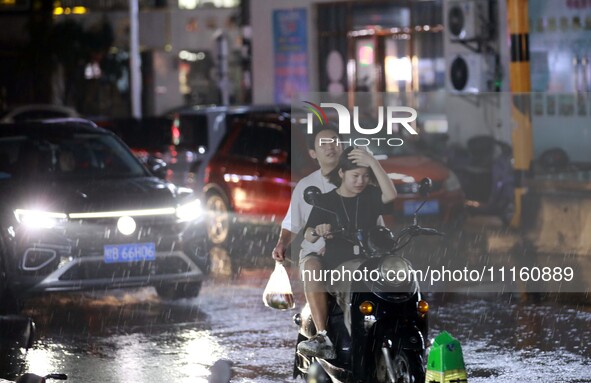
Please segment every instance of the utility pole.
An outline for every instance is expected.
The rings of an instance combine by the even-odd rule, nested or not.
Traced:
[[[139,119],[142,117],[141,102],[142,87],[141,72],[141,61],[139,49],[139,21],[138,0],[129,0],[130,33],[130,67],[131,87],[131,91],[132,117]]]
[[[522,204],[523,198],[527,191],[526,179],[531,166],[533,155],[533,139],[529,93],[531,89],[530,76],[529,41],[528,0],[507,0],[508,24],[509,28],[511,45],[510,81],[513,104],[512,112],[514,128],[512,132],[512,136],[514,155],[514,168],[516,176],[515,195],[515,213],[511,222],[511,227],[518,228],[522,223]]]
[[[230,98],[229,85],[230,87],[228,72],[228,61],[229,57],[228,46],[228,40],[226,35],[221,29],[216,32],[215,39],[216,48],[218,57],[217,56],[218,78],[218,87],[220,91],[222,105],[229,105]]]

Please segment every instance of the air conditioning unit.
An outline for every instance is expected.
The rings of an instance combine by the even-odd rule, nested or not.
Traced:
[[[452,93],[478,93],[492,91],[493,87],[494,73],[494,56],[487,54],[464,53],[455,55],[449,57],[447,63],[447,77],[448,91]]]
[[[446,21],[449,35],[451,41],[468,41],[488,37],[488,22],[489,18],[488,5],[488,1],[472,0],[464,0],[462,1],[450,1],[449,4]]]

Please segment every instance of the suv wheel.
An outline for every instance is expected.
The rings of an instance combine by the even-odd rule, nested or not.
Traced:
[[[171,300],[190,298],[195,298],[199,295],[202,284],[202,282],[187,282],[185,283],[173,283],[167,284],[163,283],[155,286],[158,296],[164,299]]]
[[[230,209],[229,205],[221,195],[216,193],[212,193],[207,196],[206,205],[208,213],[208,225],[207,223],[208,238],[211,243],[216,245],[223,244],[228,239],[230,230]]]

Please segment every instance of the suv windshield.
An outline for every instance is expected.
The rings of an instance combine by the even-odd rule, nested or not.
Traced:
[[[22,135],[0,137],[0,180],[17,179],[23,180],[32,179],[76,179],[133,177],[142,176],[146,174],[142,166],[128,150],[115,138],[109,135],[93,133],[76,133],[61,137],[33,136]]]

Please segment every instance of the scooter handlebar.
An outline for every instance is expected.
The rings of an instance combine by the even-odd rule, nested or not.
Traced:
[[[419,227],[419,230],[418,235],[429,235],[434,236],[432,235],[439,236],[444,236],[445,234],[435,229],[431,228],[425,228]]]
[[[340,233],[344,231],[344,229],[340,229],[332,231],[331,231],[327,233],[323,236],[318,235],[315,229],[313,229],[311,233],[312,236],[317,237],[326,237],[326,236]]]
[[[398,236],[396,241],[398,244],[403,237],[407,236],[413,237],[421,235],[440,236],[444,236],[445,234],[435,229],[431,228],[424,228],[417,225],[413,225],[406,228],[401,231]]]

